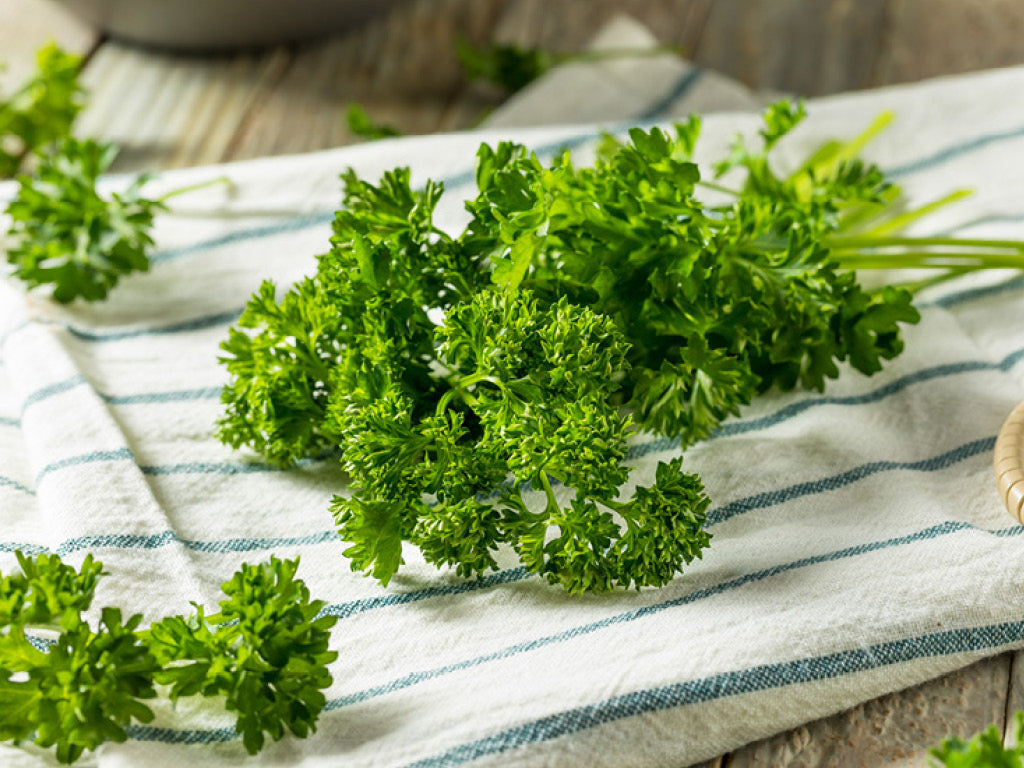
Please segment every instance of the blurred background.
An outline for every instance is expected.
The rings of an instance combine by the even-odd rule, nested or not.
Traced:
[[[458,39],[479,46],[497,43],[562,52],[582,50],[616,15],[627,14],[701,68],[718,71],[753,89],[812,96],[1022,62],[1024,58],[1024,4],[1017,0],[393,0],[280,0],[287,17],[245,0],[3,0],[0,4],[0,60],[7,62],[0,88],[19,81],[32,69],[34,50],[50,38],[86,58],[84,81],[91,94],[77,131],[122,144],[118,168],[174,167],[333,147],[357,140],[345,118],[348,105],[356,101],[374,120],[405,133],[428,133],[469,128],[508,97],[503,89],[467,78],[454,52]],[[195,15],[203,7],[229,19],[223,28],[207,29],[201,47],[221,36],[231,42],[265,33],[268,20],[295,37],[319,31],[315,39],[186,54],[127,43],[82,19],[86,17],[131,34],[148,27],[155,36],[182,37],[173,14]],[[342,10],[311,26],[302,18],[331,4]]]

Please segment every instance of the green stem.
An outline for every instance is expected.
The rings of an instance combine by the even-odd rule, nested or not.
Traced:
[[[961,248],[976,248],[990,251],[997,250],[1024,253],[1024,240],[1005,240],[974,238],[961,238],[946,236],[912,237],[864,235],[862,236],[841,236],[828,238],[828,245],[834,250],[854,250],[895,247],[905,247],[920,248],[950,246]]]
[[[221,176],[212,179],[183,187],[166,193],[156,201],[163,203],[172,198],[179,195],[185,194],[219,184],[224,184],[230,187],[234,186],[232,181],[226,176]]]
[[[827,143],[809,157],[789,178],[790,182],[794,181],[803,174],[809,174],[813,177],[824,177],[830,175],[842,162],[851,160],[857,156],[863,148],[867,144],[890,124],[894,118],[894,113],[885,111],[878,115],[865,131],[850,141],[844,142],[831,142]]]
[[[503,383],[492,377],[482,373],[475,373],[459,379],[451,383],[451,388],[441,396],[435,410],[436,415],[440,415],[445,412],[451,399],[455,396],[459,396],[467,405],[471,406],[476,402],[476,398],[469,394],[467,388],[476,384],[486,382],[494,385],[503,391],[505,390]]]
[[[1024,253],[985,253],[918,251],[902,251],[897,253],[886,254],[880,253],[835,253],[836,259],[842,267],[852,269],[955,268],[967,271],[985,268],[1007,268],[1024,269]]]
[[[864,234],[870,236],[880,236],[903,230],[912,223],[934,212],[939,209],[969,197],[973,192],[967,189],[961,189],[952,192],[939,199],[915,209],[895,216],[882,222],[869,230]]]
[[[547,498],[547,509],[550,515],[557,513],[560,508],[556,498],[549,477],[542,469],[539,473],[544,492]]]

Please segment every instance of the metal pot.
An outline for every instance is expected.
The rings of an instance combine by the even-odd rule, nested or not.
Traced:
[[[280,44],[340,32],[390,8],[398,0],[55,0],[106,35],[139,44],[181,50],[206,51]]]

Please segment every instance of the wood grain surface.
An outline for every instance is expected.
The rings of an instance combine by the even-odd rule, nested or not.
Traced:
[[[512,43],[561,51],[579,50],[616,14],[627,13],[648,27],[662,42],[681,46],[690,60],[744,81],[748,86],[810,96],[1024,62],[1024,5],[1017,0],[404,0],[385,16],[336,37],[300,44],[200,56],[143,49],[104,38],[50,0],[0,0],[0,59],[8,65],[0,75],[0,92],[31,72],[35,49],[50,39],[85,56],[84,81],[91,95],[77,127],[79,134],[115,141],[122,146],[117,170],[151,170],[321,149],[358,141],[346,127],[345,110],[351,102],[361,103],[374,118],[410,134],[467,129],[505,97],[498,90],[467,82],[454,55],[455,40]],[[1024,707],[1024,655],[1003,654],[910,690],[897,693],[744,748],[706,764],[704,768],[927,766],[928,748],[950,732],[966,736],[992,722],[1004,728],[1008,713]]]

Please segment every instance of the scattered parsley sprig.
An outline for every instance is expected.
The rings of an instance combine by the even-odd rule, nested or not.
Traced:
[[[84,105],[84,91],[78,80],[82,59],[65,52],[55,45],[51,44],[39,49],[36,56],[37,72],[6,99],[0,99],[0,178],[9,178],[17,174],[26,159],[37,153],[46,151],[49,146],[69,136],[73,122]]]
[[[0,178],[18,174],[18,192],[5,211],[11,222],[2,243],[13,274],[31,288],[50,286],[52,299],[64,304],[80,298],[87,301],[103,300],[123,276],[150,268],[148,254],[153,244],[151,233],[155,213],[166,208],[166,201],[175,195],[226,180],[222,178],[176,190],[151,200],[141,193],[150,176],[140,174],[123,192],[102,195],[98,188],[101,175],[108,170],[118,151],[116,145],[71,137],[72,124],[83,105],[83,91],[77,81],[81,60],[50,44],[37,52],[38,72],[0,106]]]
[[[15,267],[13,274],[31,288],[53,284],[52,298],[65,304],[79,298],[89,301],[103,300],[124,275],[149,269],[147,252],[153,243],[150,233],[156,211],[166,208],[163,201],[142,197],[141,189],[148,177],[140,176],[123,192],[103,197],[96,188],[100,175],[108,169],[117,153],[113,144],[66,138],[50,153],[41,155],[35,173],[20,175],[18,194],[5,210],[12,222],[8,233],[7,262]]]
[[[94,627],[82,615],[92,604],[98,580],[105,574],[100,563],[87,554],[79,570],[63,563],[57,555],[42,554],[33,559],[18,551],[21,574],[0,576],[0,740],[53,747],[60,763],[70,763],[107,741],[124,742],[131,722],[149,723],[155,715],[144,702],[158,696],[156,685],[168,686],[171,700],[190,695],[223,696],[227,710],[237,713],[236,728],[250,754],[260,750],[267,734],[277,741],[287,730],[303,738],[311,732],[326,700],[320,691],[333,681],[326,667],[338,656],[326,646],[335,617],[320,615],[324,602],[310,599],[305,583],[295,578],[298,562],[272,558],[266,563],[242,566],[222,588],[225,596],[218,613],[206,616],[201,605],[193,617],[172,616],[140,630],[141,614],[124,619],[117,607],[104,607]]]
[[[63,304],[76,300],[95,301],[104,300],[122,278],[132,273],[148,271],[153,241],[151,234],[156,212],[167,210],[166,202],[174,196],[228,180],[221,177],[173,191],[156,198],[145,197],[142,189],[151,177],[145,174],[137,176],[123,192],[100,193],[100,176],[109,169],[119,150],[111,143],[65,138],[49,151],[39,155],[33,173],[18,176],[18,193],[5,210],[11,222],[7,235],[6,259],[15,268],[11,273],[32,288],[50,287],[52,299]]]

